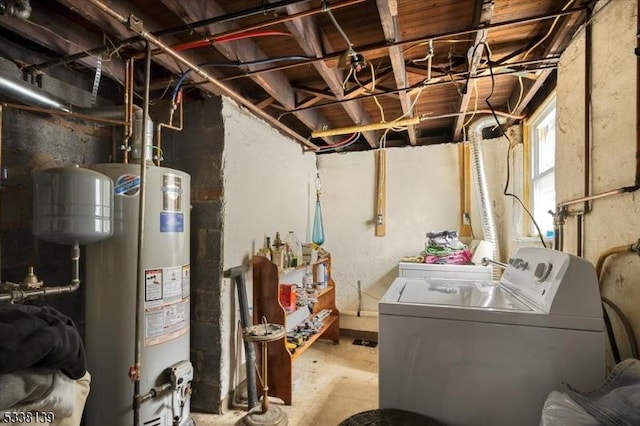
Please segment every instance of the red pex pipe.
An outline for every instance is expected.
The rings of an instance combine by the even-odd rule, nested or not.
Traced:
[[[234,34],[220,37],[210,36],[201,40],[179,44],[172,48],[176,51],[182,51],[201,47],[216,43],[220,43],[244,39],[250,38],[270,36],[292,36],[292,33],[281,31],[249,31],[238,34]]]

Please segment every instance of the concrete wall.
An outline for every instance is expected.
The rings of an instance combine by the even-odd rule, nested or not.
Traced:
[[[323,188],[321,197],[325,234],[325,248],[332,253],[332,269],[337,288],[337,303],[341,313],[341,328],[371,331],[377,331],[377,320],[369,318],[377,312],[377,302],[397,275],[397,263],[404,256],[418,255],[424,248],[428,231],[458,228],[459,195],[458,148],[452,144],[387,150],[387,163],[386,236],[376,237],[374,231],[376,180],[375,151],[323,155],[319,157],[319,169]],[[353,314],[358,310],[358,280],[361,288],[363,317],[357,319]]]
[[[286,138],[263,122],[249,115],[230,100],[225,99],[223,103],[224,137],[225,142],[222,172],[224,184],[224,227],[223,266],[225,270],[239,265],[250,265],[250,259],[264,243],[265,235],[273,237],[278,230],[282,238],[292,229],[301,241],[307,240],[310,226],[309,214],[311,203],[316,199],[313,184],[316,174],[315,155],[310,153],[304,154],[299,143]],[[238,349],[240,339],[237,325],[240,320],[237,301],[236,284],[225,277],[221,287],[222,314],[221,323],[222,334],[221,339],[222,348],[221,361],[223,397],[233,389],[244,373],[243,357]],[[245,274],[249,303],[252,306],[252,270]]]
[[[634,184],[636,149],[636,89],[637,83],[635,47],[636,35],[637,1],[612,1],[593,19],[593,66],[592,123],[593,127],[592,170],[592,193],[594,194]],[[574,40],[561,58],[558,76],[557,105],[556,181],[557,201],[567,201],[584,195],[583,177],[584,167],[584,91],[585,35],[583,30]],[[634,192],[598,200],[592,202],[592,212],[585,216],[585,257],[595,264],[603,251],[613,247],[629,244],[638,240],[640,225],[638,193]],[[640,312],[637,308],[640,297],[640,259],[634,254],[620,254],[609,258],[605,266],[602,282],[603,294],[617,304],[628,318],[635,332],[636,339],[640,339]],[[565,226],[565,251],[576,253],[576,218],[569,218]],[[616,334],[620,339],[623,358],[630,353],[619,322],[616,326]]]

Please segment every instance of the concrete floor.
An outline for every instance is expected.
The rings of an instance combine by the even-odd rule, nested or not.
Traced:
[[[352,344],[353,338],[342,337],[338,345],[323,340],[317,341],[294,362],[294,373],[293,406],[278,405],[288,416],[288,424],[292,426],[335,426],[351,415],[378,407],[378,354],[377,349]],[[192,413],[197,426],[228,426],[239,425],[246,412],[241,410],[232,410],[222,415]]]

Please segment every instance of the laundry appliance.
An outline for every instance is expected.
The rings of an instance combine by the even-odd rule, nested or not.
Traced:
[[[379,303],[379,408],[395,408],[421,413],[449,425],[499,426],[504,425],[538,425],[545,399],[552,390],[557,390],[564,381],[579,389],[590,390],[601,386],[605,377],[605,336],[599,290],[594,268],[588,261],[563,252],[541,248],[520,248],[510,260],[500,281],[397,277]]]

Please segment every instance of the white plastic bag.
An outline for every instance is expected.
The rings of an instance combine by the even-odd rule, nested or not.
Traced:
[[[556,391],[552,391],[548,396],[544,404],[540,422],[540,426],[599,426],[600,424],[597,420],[590,415],[568,395],[564,393]]]

